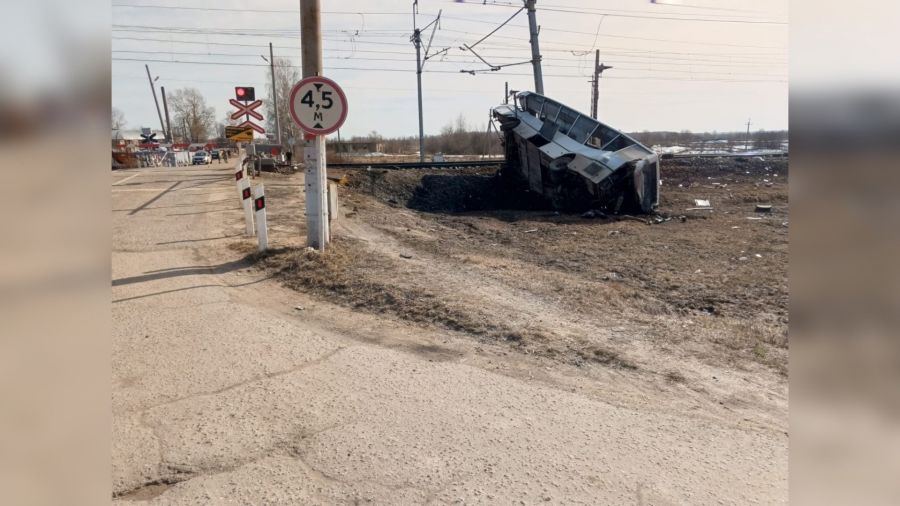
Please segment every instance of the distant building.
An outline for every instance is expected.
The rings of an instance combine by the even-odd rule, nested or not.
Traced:
[[[384,152],[384,143],[379,141],[330,141],[326,144],[329,152],[339,154],[357,155],[380,152]]]
[[[143,143],[143,138],[141,137],[142,129],[113,129],[111,132],[111,139],[113,147],[134,147]],[[154,130],[156,129],[150,131],[156,134],[155,138],[157,143],[163,143],[165,138],[164,133],[160,130]]]

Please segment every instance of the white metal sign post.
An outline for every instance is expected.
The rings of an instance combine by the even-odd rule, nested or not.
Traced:
[[[253,212],[251,202],[252,193],[249,178],[244,177],[240,181],[242,197],[242,202],[244,211],[246,226],[246,235],[253,237],[254,233]]]
[[[308,143],[304,150],[307,223],[308,229],[307,245],[323,251],[330,237],[329,229],[326,174],[325,136],[339,129],[346,119],[348,111],[348,105],[346,96],[338,84],[327,78],[319,76],[311,76],[303,79],[293,87],[290,97],[290,111],[293,121],[307,134],[315,136],[312,142]]]
[[[263,184],[260,184],[253,189],[253,207],[255,212],[257,236],[259,245],[259,251],[263,252],[267,250],[268,245],[267,232],[267,222],[265,201]]]

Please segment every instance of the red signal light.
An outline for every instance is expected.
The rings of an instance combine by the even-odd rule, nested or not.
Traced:
[[[255,100],[255,88],[251,87],[235,87],[235,95],[237,100],[242,101],[249,101],[251,102]]]

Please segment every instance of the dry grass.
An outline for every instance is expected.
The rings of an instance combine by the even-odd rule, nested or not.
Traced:
[[[466,333],[487,340],[510,343],[515,346],[533,346],[549,340],[546,335],[532,329],[516,328],[500,323],[495,315],[481,311],[458,300],[449,300],[420,284],[411,283],[398,273],[404,269],[395,261],[367,250],[361,242],[349,239],[335,240],[325,253],[303,248],[285,248],[247,256],[248,260],[256,262],[263,268],[275,274],[282,283],[293,289],[327,297],[333,301],[352,308],[376,314],[388,314],[415,323],[438,326],[449,330]]]
[[[364,243],[344,238],[323,256],[298,249],[275,252],[260,260],[290,287],[324,296],[355,309],[390,315],[423,325],[435,325],[577,365],[596,364],[628,370],[637,366],[615,342],[596,328],[622,324],[660,348],[675,350],[713,363],[745,367],[755,362],[785,374],[787,359],[787,238],[786,162],[709,160],[685,162],[677,160],[663,167],[662,214],[676,218],[654,226],[628,217],[588,219],[515,204],[489,176],[492,170],[351,172],[341,197],[346,218],[427,265],[416,270],[385,248],[373,251]],[[523,318],[519,308],[491,299],[504,290],[527,305],[534,318]],[[712,213],[685,213],[693,198],[711,198],[715,209]],[[754,201],[779,203],[762,221],[754,221]],[[484,294],[463,294],[451,286],[467,286],[474,280],[487,289]],[[677,370],[660,373],[673,383],[683,382]],[[759,182],[777,177],[782,181],[771,186]],[[555,323],[539,323],[544,314]],[[458,283],[441,286],[447,278]]]

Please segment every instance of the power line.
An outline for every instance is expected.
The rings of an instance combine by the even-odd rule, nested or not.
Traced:
[[[782,21],[747,18],[737,18],[733,17],[727,18],[717,18],[708,16],[703,18],[691,17],[678,17],[683,16],[677,13],[673,13],[668,15],[659,15],[645,14],[641,11],[633,11],[609,9],[607,8],[591,10],[584,10],[590,8],[578,7],[555,6],[548,4],[542,4],[539,10],[544,11],[566,13],[581,14],[642,19],[650,19],[676,21],[705,22],[748,24],[787,25],[787,23]],[[517,7],[517,5],[509,4],[510,5],[494,4],[503,7]]]
[[[770,49],[778,49],[778,46],[768,46],[737,44],[716,42],[698,42],[670,39],[663,39],[631,36],[619,34],[598,34],[586,32],[582,32],[542,25],[541,30],[569,33],[581,34],[611,38],[619,38],[631,40],[642,40],[686,44],[691,44],[730,47],[740,47]],[[163,8],[168,9],[210,11],[241,12],[247,12],[243,9],[203,7],[170,6],[140,5],[133,5],[113,4],[112,7],[146,8],[158,9]],[[406,13],[382,12],[325,12],[332,14],[375,15],[402,15]],[[488,21],[450,16],[445,16],[449,19],[466,22],[494,24],[494,22]],[[263,9],[254,9],[253,13],[293,13],[298,11],[291,10]],[[448,29],[444,29],[447,31],[470,34],[474,33]],[[387,31],[409,32],[406,30],[377,30],[382,32]],[[528,28],[521,25],[510,25],[521,28]]]
[[[147,25],[117,25],[113,24],[112,32],[158,33],[169,33],[181,35],[204,35],[262,37],[275,37],[296,39],[299,32],[291,29],[253,32],[246,29],[215,29],[208,29]],[[635,49],[628,47],[605,46],[606,49],[619,49],[640,52],[652,52],[656,54],[671,54],[717,56],[732,58],[751,58],[756,57],[765,58],[767,62],[774,56],[784,56],[782,52],[750,53],[734,53],[686,51],[649,50]],[[545,43],[565,46],[568,52],[573,46],[594,49],[594,47],[581,44],[575,44],[570,41],[560,41],[545,39]],[[381,41],[366,41],[362,36],[354,39],[358,42],[365,42],[371,44],[407,46],[406,44]],[[503,46],[493,46],[498,49],[528,49],[523,46],[512,46],[507,44]],[[521,38],[496,35],[496,37],[517,41]],[[344,40],[326,37],[326,40],[341,42]],[[471,32],[455,31],[459,33],[471,34]],[[454,44],[456,41],[444,42],[446,44]],[[341,31],[340,33],[347,33],[350,31]]]
[[[721,72],[698,70],[665,69],[641,67],[631,67],[618,65],[619,70],[629,70],[641,72],[660,72],[690,74],[704,74],[726,76],[751,76],[774,77],[785,77],[780,75],[772,74],[745,72]],[[187,56],[212,56],[258,58],[258,53],[219,53],[199,52],[157,51],[135,50],[113,50],[112,53],[144,54],[165,54]],[[337,57],[333,59],[342,60],[387,61],[391,62],[400,61],[406,62],[407,58],[375,58],[367,57]],[[439,62],[438,63],[452,64],[473,63],[468,57],[465,61],[457,59]],[[582,65],[570,65],[548,64],[544,66],[555,68],[582,68]],[[502,68],[529,63],[529,61],[497,65],[496,68]],[[475,73],[480,73],[484,70],[476,70]],[[219,62],[206,62],[210,64]]]
[[[692,58],[682,58],[668,56],[661,60],[657,57],[640,54],[626,53],[605,50],[605,55],[614,56],[616,62],[626,63],[630,62],[647,65],[664,66],[715,66],[729,68],[768,66],[780,65],[778,63],[754,62],[700,59]],[[361,53],[395,55],[408,55],[408,53],[399,51],[373,50],[332,48],[327,52]],[[259,48],[263,46],[251,44],[227,43],[209,43],[193,41],[178,42],[179,43],[190,44],[247,47]],[[165,49],[157,51],[145,51],[149,53],[164,54],[182,53],[186,54],[207,55],[215,54],[210,52],[188,52]],[[484,55],[494,59],[517,60],[521,57],[512,55]],[[461,55],[451,55],[444,57],[451,61],[461,61],[454,58],[465,58],[464,63],[470,63],[475,61],[468,57]],[[553,57],[544,60],[556,62],[570,62],[573,60]],[[243,56],[238,53],[217,53],[216,56]],[[280,49],[289,49],[294,51],[293,56],[299,55],[297,48],[279,46]],[[161,39],[128,38],[128,40],[157,40],[166,41]],[[339,56],[334,57],[338,59],[348,59],[351,57]],[[131,50],[117,50],[132,52],[142,52]],[[573,67],[581,68],[580,64]]]
[[[179,64],[210,65],[242,66],[249,67],[268,67],[268,64],[263,64],[228,62],[188,61],[178,60],[147,59],[112,57],[112,61],[124,61],[166,63]],[[754,80],[710,79],[703,78],[691,79],[660,77],[634,77],[632,78],[617,76],[611,79],[652,80],[701,81],[740,82],[788,82],[785,80],[766,80],[758,79]],[[377,68],[347,67],[342,67],[328,66],[329,70],[349,70],[395,72],[408,72],[408,69]],[[577,78],[589,77],[584,75],[567,74],[548,75],[552,77]],[[433,73],[459,74],[455,71],[435,70],[424,71],[422,72]],[[532,74],[523,74],[504,74],[502,75],[525,76],[529,76]],[[289,67],[300,68],[297,65],[280,65],[283,67]]]
[[[541,10],[554,12],[603,15],[613,17],[620,17],[682,21],[737,23],[786,25],[786,22],[770,20],[758,20],[743,18],[725,18],[719,19],[711,17],[700,18],[692,17],[679,17],[677,13],[665,16],[643,14],[638,11],[608,9],[588,11],[583,7],[578,8],[563,6],[542,5]],[[240,12],[247,12],[248,9],[216,7],[201,7],[141,4],[111,4],[112,7],[125,8],[207,11]],[[346,15],[389,15],[404,16],[410,14],[406,12],[373,12],[351,11],[321,11],[325,14]],[[299,9],[262,9],[254,8],[252,12],[265,13],[299,13]],[[511,4],[500,6],[509,7],[519,7]]]
[[[649,63],[653,65],[680,66],[689,66],[702,64],[704,66],[729,67],[786,65],[788,63],[768,62],[764,61],[756,62],[734,61],[725,63],[706,60],[674,61],[670,58],[661,61],[657,58],[641,55],[608,51],[604,53],[614,56],[618,56],[617,61],[627,61],[631,59],[637,59],[636,63]],[[190,41],[181,39],[165,39],[138,37],[113,36],[112,40],[124,40],[146,42],[162,42],[176,44],[212,46],[237,47],[264,48],[264,44],[221,42]],[[362,53],[384,55],[408,55],[408,52],[379,49],[355,49],[329,48],[325,53]],[[126,51],[135,52],[179,54],[214,54],[222,56],[229,55],[241,56],[243,54],[229,53],[191,53],[174,51],[166,49],[157,51]],[[294,51],[292,56],[299,56],[299,46],[273,46],[277,49]],[[495,59],[518,59],[519,56],[490,54],[484,56]],[[543,60],[568,62],[570,59],[554,57],[544,57]],[[446,59],[459,58],[463,56],[449,55]],[[336,58],[347,58],[342,56],[336,56]],[[258,53],[251,53],[255,57]],[[467,58],[466,62],[473,61]]]
[[[234,12],[246,13],[249,9],[239,8],[211,7],[199,7],[176,5],[127,4],[111,4],[111,7],[124,8],[149,9],[174,10],[211,11]],[[321,11],[325,14],[348,15],[408,15],[408,12],[383,12],[339,11]],[[299,14],[299,9],[261,9],[254,7],[252,13],[295,13]]]
[[[604,52],[620,50],[636,54],[674,55],[716,57],[720,59],[708,59],[691,58],[692,61],[722,62],[747,61],[756,61],[770,63],[773,57],[765,57],[761,54],[739,54],[696,52],[659,51],[649,50],[642,50],[612,46],[601,46]],[[364,43],[368,45],[397,46],[408,47],[403,43],[366,40],[361,38],[355,38],[354,43]],[[547,48],[544,51],[572,53],[572,47],[587,47],[579,45],[561,42],[547,41],[551,44],[565,45],[569,49]],[[239,34],[235,33],[227,35],[234,36],[272,37],[296,39],[292,36],[271,34]],[[505,46],[484,46],[491,49],[500,50],[519,50],[526,51],[528,47],[522,46],[503,45]],[[140,30],[113,28],[113,31],[120,31],[142,33],[169,33],[166,29],[144,31]],[[337,42],[345,42],[344,40],[325,37],[325,40]],[[171,32],[183,35],[191,35],[196,34],[190,32]],[[171,39],[157,39],[166,42],[179,42]],[[202,41],[205,44],[217,44],[214,42]],[[452,42],[441,41],[442,44],[452,44]],[[146,38],[134,40],[151,40]],[[202,31],[196,35],[204,34]]]

